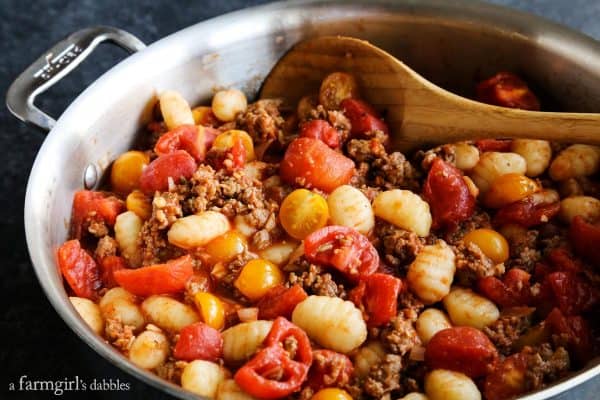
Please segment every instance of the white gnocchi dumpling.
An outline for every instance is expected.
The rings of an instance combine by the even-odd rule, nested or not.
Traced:
[[[549,174],[552,179],[556,181],[561,181],[574,178],[593,175],[600,170],[600,147],[580,144],[576,144],[570,146],[559,153],[552,162],[549,169]]]
[[[252,356],[262,344],[272,327],[272,321],[262,320],[239,323],[227,329],[222,333],[223,341],[223,352],[226,362],[235,364],[246,360]]]
[[[183,249],[191,249],[205,245],[214,239],[224,234],[230,230],[230,224],[228,218],[224,215],[215,211],[206,211],[201,213],[180,218],[175,221],[168,232],[168,242]]]
[[[500,313],[495,304],[486,298],[477,294],[470,289],[455,287],[450,292],[443,300],[443,303],[453,324],[459,326],[470,326],[479,329],[481,329],[494,323],[499,317]]]
[[[181,125],[194,125],[195,123],[192,111],[187,101],[176,91],[165,91],[160,94],[159,99],[160,110],[168,130],[172,130]]]
[[[145,319],[140,308],[136,302],[136,296],[128,292],[124,289],[120,287],[116,287],[107,291],[98,303],[102,316],[106,319],[116,319],[125,325],[133,326],[135,330],[141,329],[145,324]]]
[[[226,379],[220,383],[218,387],[216,396],[216,400],[255,400],[256,398],[243,391],[237,384],[234,379]]]
[[[98,305],[92,301],[86,298],[76,297],[68,297],[71,303],[81,317],[94,332],[102,336],[104,329],[104,321],[102,316],[101,311]]]
[[[142,219],[132,211],[127,211],[117,216],[114,227],[115,234],[115,238],[118,244],[121,254],[133,268],[140,265],[142,256],[140,246],[138,240],[143,223]]]
[[[407,280],[409,288],[424,302],[428,304],[434,303],[441,300],[449,293],[456,269],[455,264],[455,255],[451,248],[441,239],[434,245],[427,245],[418,253],[415,259],[409,267],[407,275]]]
[[[379,364],[384,359],[386,352],[382,344],[378,341],[371,341],[358,349],[353,357],[356,377],[363,378],[369,375],[370,371],[373,366]]]
[[[337,297],[319,296],[311,295],[296,306],[292,314],[292,322],[304,330],[311,339],[324,347],[342,353],[347,353],[359,347],[367,338],[367,328],[360,311],[351,301],[345,301]]]
[[[429,400],[481,400],[481,394],[472,379],[462,373],[443,369],[435,369],[426,376],[424,385],[426,395]]]
[[[525,159],[527,165],[525,174],[530,177],[535,177],[540,175],[548,168],[552,155],[552,150],[549,142],[544,140],[522,139],[516,139],[512,141],[511,151],[520,155]]]
[[[212,111],[219,120],[226,122],[232,121],[236,116],[237,114],[245,111],[247,107],[247,99],[242,91],[235,89],[219,90],[213,97],[212,102]]]
[[[179,301],[167,296],[159,295],[155,295],[147,298],[141,303],[141,309],[148,320],[162,329],[173,332],[178,332],[183,328],[200,320],[199,316],[193,308]]]
[[[361,191],[354,187],[349,185],[342,185],[329,194],[327,201],[331,222],[335,225],[347,226],[353,228],[359,232],[366,235],[373,229],[375,222],[374,217],[374,213],[369,200]]]
[[[401,400],[428,400],[428,398],[425,394],[417,392],[413,392],[409,393],[400,399]]]
[[[525,159],[520,155],[516,153],[506,152],[484,152],[481,156],[476,166],[470,171],[470,177],[477,186],[482,194],[486,193],[490,188],[493,182],[499,177],[506,174],[513,173],[524,175],[527,169],[527,164]]]
[[[573,196],[561,200],[559,215],[564,222],[569,223],[577,216],[580,216],[587,221],[593,222],[600,217],[600,200],[590,196]]]
[[[129,359],[135,364],[144,369],[153,369],[158,367],[164,363],[169,353],[169,343],[165,334],[157,330],[146,330],[136,337],[129,348]]]
[[[421,313],[418,318],[415,325],[416,330],[423,344],[427,344],[432,337],[439,331],[453,327],[448,317],[443,311],[433,308],[428,308]]]
[[[219,385],[229,377],[229,373],[226,369],[215,363],[203,360],[194,360],[186,365],[181,376],[181,384],[183,388],[193,393],[213,399],[216,397]]]
[[[382,192],[374,199],[373,206],[374,215],[400,228],[411,231],[422,237],[428,236],[432,220],[429,204],[416,194],[408,190],[395,189]]]
[[[275,243],[265,249],[258,252],[259,257],[267,260],[277,265],[282,265],[287,263],[291,256],[298,246],[298,242],[290,241],[283,241],[281,242]]]
[[[459,169],[464,171],[469,170],[473,168],[477,165],[480,156],[478,148],[476,146],[463,142],[459,142],[452,145],[454,152],[455,162],[455,166]]]

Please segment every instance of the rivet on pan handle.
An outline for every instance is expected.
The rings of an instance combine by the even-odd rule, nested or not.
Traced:
[[[95,49],[97,45],[105,41],[111,42],[133,53],[145,48],[145,44],[133,35],[120,29],[106,26],[97,26],[88,28],[75,32],[55,45],[32,64],[14,81],[7,92],[6,103],[8,108],[16,117],[25,122],[30,123],[46,131],[51,130],[56,121],[51,117],[36,107],[34,103],[36,96],[44,92],[77,67]]]

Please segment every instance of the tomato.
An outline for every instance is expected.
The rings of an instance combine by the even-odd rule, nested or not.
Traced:
[[[577,273],[581,273],[584,269],[580,261],[574,260],[572,255],[564,248],[556,248],[549,252],[547,256],[547,260],[551,263],[555,270],[562,271]]]
[[[277,317],[274,322],[269,333],[265,339],[264,342],[266,346],[283,346],[286,338],[293,337],[296,341],[296,350],[294,356],[289,358],[306,365],[310,366],[312,362],[312,350],[309,338],[303,330],[283,317]]]
[[[475,144],[481,152],[491,151],[500,152],[510,152],[512,145],[512,140],[487,139],[475,140]]]
[[[62,274],[73,291],[76,296],[95,300],[98,296],[98,290],[102,287],[102,283],[99,269],[97,264],[90,254],[80,246],[80,242],[76,239],[65,242],[61,245],[57,252],[58,265]]]
[[[308,337],[304,331],[282,317],[278,317],[273,323],[272,327],[264,342],[265,348],[258,352],[254,357],[238,370],[234,377],[235,381],[244,391],[253,396],[265,399],[277,399],[285,397],[300,389],[308,374],[309,368],[312,362],[312,351]],[[284,347],[285,338],[293,337],[297,344],[295,354],[291,356]]]
[[[535,204],[531,197],[527,197],[527,198],[505,206],[498,211],[494,218],[495,225],[517,224],[526,228],[538,225],[547,222],[559,212],[560,208],[560,203],[556,202],[548,204]]]
[[[115,224],[116,217],[125,209],[123,201],[113,196],[101,192],[85,190],[80,190],[75,193],[73,201],[71,228],[71,236],[77,239],[81,239],[88,227],[91,221],[100,221],[111,227]]]
[[[354,372],[354,367],[352,362],[346,355],[329,350],[320,349],[313,351],[313,362],[308,374],[307,385],[315,391],[328,387],[343,387],[350,382]]]
[[[114,277],[114,272],[124,269],[128,267],[126,260],[122,257],[118,256],[105,256],[100,261],[101,279],[105,288],[112,288],[118,285]]]
[[[171,260],[164,264],[159,264],[143,267],[136,269],[127,269],[119,270],[114,272],[114,277],[118,284],[128,291],[139,296],[148,296],[158,294],[176,293],[183,290],[187,281],[193,274],[193,268],[191,256],[186,255],[175,259]]]
[[[296,189],[286,197],[280,205],[279,214],[279,219],[282,226],[287,233],[294,238],[302,240],[308,235],[316,230],[325,226],[329,218],[329,211],[328,204],[324,197],[306,189]]]
[[[351,124],[351,134],[354,136],[360,136],[368,132],[371,132],[377,130],[382,131],[385,135],[389,136],[389,127],[379,118],[378,114],[370,105],[363,101],[351,98],[346,98],[341,103],[341,107],[345,115],[349,120]]]
[[[291,315],[296,305],[308,297],[307,295],[300,285],[295,285],[289,288],[285,288],[283,285],[279,285],[267,291],[266,295],[261,298],[257,304],[259,311],[259,319],[265,319],[270,320],[281,316],[287,318],[291,318]]]
[[[600,223],[592,224],[587,222],[580,216],[576,216],[571,223],[569,231],[569,237],[575,252],[582,257],[588,260],[596,266],[600,265],[600,246],[598,245],[600,242]]]
[[[483,197],[483,202],[487,207],[494,208],[501,208],[507,205],[521,200],[535,193],[540,189],[537,183],[533,180],[523,175],[515,173],[508,173],[499,177],[494,180],[490,189]]]
[[[205,128],[193,125],[182,125],[161,136],[155,145],[154,150],[159,156],[172,153],[178,150],[183,150],[189,153],[196,161],[200,162],[204,160],[206,151]]]
[[[509,72],[500,72],[492,77],[478,84],[476,89],[477,95],[477,99],[482,102],[503,107],[518,108],[528,110],[536,111],[540,110],[540,102],[524,81],[514,74]]]
[[[215,329],[202,322],[198,322],[185,327],[180,331],[179,338],[174,348],[173,354],[175,358],[186,361],[201,360],[216,362],[222,357],[223,351],[223,339],[221,333]]]
[[[511,268],[504,276],[502,281],[497,278],[492,276],[481,278],[478,282],[478,289],[483,295],[502,307],[510,307],[528,305],[532,302],[530,287],[530,281],[531,275],[525,271],[518,268]]]
[[[478,329],[472,327],[462,326],[444,329],[438,332],[432,337],[427,345],[425,353],[425,361],[427,366],[431,369],[446,369],[460,372],[473,378],[484,376],[492,371],[498,359],[498,353],[496,348],[485,334]]]
[[[430,170],[423,188],[423,195],[425,199],[429,204],[431,208],[434,228],[445,228],[454,229],[458,223],[469,218],[473,214],[475,206],[475,199],[471,194],[460,170],[437,157],[432,163]]]
[[[469,232],[462,239],[465,244],[474,244],[482,251],[484,255],[491,259],[493,262],[497,264],[505,262],[509,257],[509,245],[506,239],[498,232],[491,229],[481,228]]]
[[[555,308],[550,312],[545,321],[553,334],[560,335],[560,340],[566,340],[566,345],[569,352],[574,354],[576,359],[580,364],[584,364],[592,358],[593,354],[593,341],[591,331],[585,319],[580,316],[565,316],[559,309]]]
[[[336,188],[349,182],[354,173],[354,162],[350,159],[328,147],[326,144],[319,140],[311,138],[298,138],[291,142],[286,151],[280,166],[280,173],[281,177],[285,182],[310,188],[314,187],[330,193]]]
[[[397,313],[397,299],[402,287],[402,281],[391,275],[383,273],[376,273],[369,276],[365,280],[365,285],[364,303],[368,318],[367,322],[370,327],[374,327],[383,325],[389,322]]]
[[[559,308],[562,313],[566,315],[577,315],[592,309],[598,303],[599,297],[597,292],[590,284],[573,272],[567,271],[556,271],[546,275],[542,284],[539,301],[543,303],[548,301],[553,305]]]
[[[508,357],[497,365],[493,372],[486,377],[483,387],[483,391],[484,395],[487,400],[504,400],[513,398],[527,391],[527,385],[525,379],[525,374],[527,370],[528,358],[527,354],[523,353],[517,353]]]
[[[286,397],[300,389],[308,373],[308,365],[293,361],[287,357],[288,353],[280,346],[269,346],[261,350],[249,361],[236,372],[234,379],[238,386],[245,392],[252,396],[263,399],[278,399]]]
[[[340,133],[326,121],[317,119],[305,122],[300,125],[300,132],[298,136],[316,139],[320,140],[330,147],[335,149],[340,147]]]
[[[197,165],[195,161],[186,151],[180,150],[160,156],[151,162],[144,170],[140,178],[140,189],[147,194],[152,194],[156,191],[166,191],[169,187],[169,177],[176,184],[183,178],[189,179],[197,169]]]
[[[246,162],[248,153],[242,138],[233,135],[229,140],[231,145],[225,149],[214,149],[218,150],[210,161],[212,166],[217,170],[222,169],[229,171],[237,170],[243,168]]]
[[[352,228],[333,225],[335,226],[327,226],[316,231],[307,236],[304,241],[305,256],[308,261],[334,267],[345,275],[349,279],[355,281],[372,274],[376,271],[379,265],[379,256],[376,250],[367,237],[361,234]]]

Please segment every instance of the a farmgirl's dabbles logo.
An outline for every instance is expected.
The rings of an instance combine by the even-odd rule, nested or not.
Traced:
[[[31,378],[26,375],[21,375],[17,381],[10,382],[8,386],[9,392],[49,392],[56,396],[60,396],[67,392],[96,391],[129,391],[132,385],[128,382],[124,382],[118,379],[108,378],[95,378],[91,380],[85,380],[77,376],[71,378],[55,379],[57,380],[47,379],[35,379]]]

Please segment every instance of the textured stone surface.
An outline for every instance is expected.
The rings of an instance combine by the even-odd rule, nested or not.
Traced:
[[[25,394],[6,393],[9,382],[18,382],[19,376],[26,375],[31,379],[59,379],[79,377],[86,380],[96,378],[119,379],[132,385],[131,392],[87,392],[84,398],[133,398],[155,399],[167,397],[107,363],[70,331],[47,301],[37,281],[28,257],[23,228],[23,202],[28,173],[44,137],[41,133],[16,121],[2,105],[0,111],[0,247],[2,258],[0,265],[0,283],[1,303],[0,330],[2,338],[0,353],[0,364],[3,371],[0,389],[11,398],[51,398],[49,393]],[[0,93],[3,99],[9,84],[18,73],[52,44],[70,32],[90,25],[103,24],[124,28],[149,43],[189,25],[225,12],[266,1],[222,0],[203,1],[199,0],[176,1],[162,0],[128,1],[120,0],[45,0],[41,1],[15,0],[0,0]],[[596,0],[493,0],[498,4],[504,4],[539,14],[582,31],[600,40],[600,3]],[[87,85],[125,54],[120,50],[107,46],[103,50],[92,55],[83,66],[40,99],[40,107],[56,116]],[[83,398],[82,392],[73,398]]]

